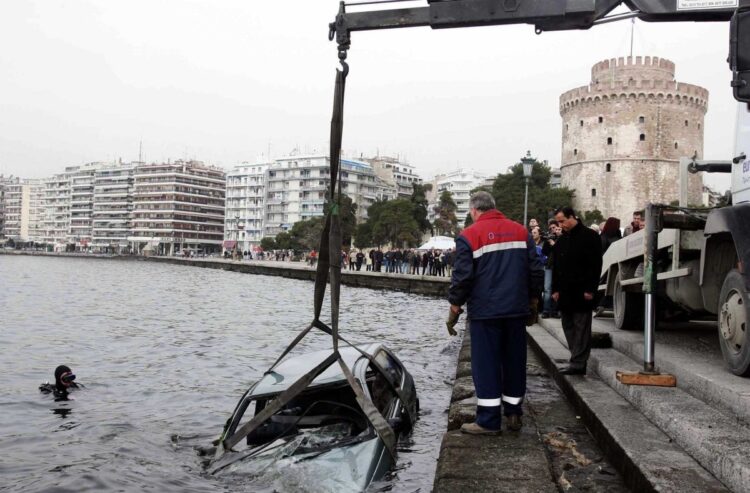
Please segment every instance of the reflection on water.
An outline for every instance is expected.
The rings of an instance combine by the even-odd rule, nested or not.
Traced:
[[[246,387],[261,375],[312,316],[312,282],[134,261],[41,258],[0,256],[0,366],[7,376],[0,402],[0,484],[12,491],[64,490],[259,491],[259,483],[245,484],[234,475],[231,480],[204,475],[201,460],[193,448],[215,439]],[[453,377],[458,340],[448,341],[442,319],[446,302],[414,295],[344,287],[342,291],[341,318],[342,333],[354,343],[382,338],[399,356],[415,378],[421,406],[420,418],[412,435],[399,445],[399,462],[391,478],[377,487],[394,491],[430,491],[440,439],[445,428],[450,387],[443,382]],[[56,365],[69,364],[88,388],[75,393],[73,401],[57,402],[37,390],[40,383],[51,379]],[[315,485],[303,478],[269,479],[268,491],[315,491]],[[309,335],[294,352],[331,347],[329,337],[319,333]]]

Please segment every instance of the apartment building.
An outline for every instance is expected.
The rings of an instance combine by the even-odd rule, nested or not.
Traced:
[[[0,243],[2,243],[6,240],[5,229],[5,210],[6,190],[8,186],[18,179],[11,176],[7,177],[0,174]]]
[[[93,183],[92,240],[92,246],[96,251],[111,253],[126,253],[129,249],[128,239],[130,235],[134,188],[134,174],[136,166],[144,164],[143,163],[120,163],[101,167],[96,170]]]
[[[325,155],[299,155],[277,159],[269,166],[266,176],[266,208],[264,230],[264,236],[274,236],[280,232],[289,230],[295,222],[323,215],[326,195],[330,182],[330,158]],[[341,189],[357,206],[357,221],[366,221],[368,207],[377,200],[394,199],[397,195],[396,188],[377,177],[370,163],[348,159],[341,159]]]
[[[74,245],[76,250],[87,250],[91,246],[93,234],[93,222],[94,179],[97,170],[105,164],[96,162],[78,166],[67,167],[65,171],[69,178],[70,190],[70,219],[67,237],[68,244]]]
[[[226,175],[223,169],[206,165],[197,161],[177,161],[172,163],[136,165],[134,172],[133,207],[131,225],[131,234],[128,239],[134,252],[172,255],[187,250],[203,253],[221,252],[224,233]]]
[[[43,214],[42,202],[43,192],[41,180],[25,179],[16,179],[5,182],[4,189],[4,234],[6,238],[18,242],[41,242],[41,221]]]
[[[435,218],[434,207],[438,204],[441,193],[446,190],[451,192],[453,199],[457,206],[456,217],[458,218],[459,224],[463,224],[465,218],[469,210],[469,202],[471,191],[474,189],[485,185],[488,176],[472,169],[458,169],[450,172],[438,175],[431,181],[432,185],[432,189],[427,196],[429,204],[428,211],[428,219],[433,222]]]
[[[413,189],[413,185],[423,183],[423,179],[417,175],[415,168],[411,165],[401,160],[397,157],[379,156],[371,158],[362,158],[361,160],[371,165],[376,176],[391,186],[396,188],[397,193],[399,198],[408,198],[412,195]]]
[[[227,174],[226,189],[226,206],[224,232],[224,249],[231,250],[236,248],[240,251],[250,251],[259,244],[264,234],[265,198],[265,190],[266,174],[270,164],[254,164],[242,163]]]
[[[42,228],[43,230],[42,241],[52,246],[55,251],[60,251],[65,250],[68,239],[70,220],[70,180],[68,174],[62,173],[48,178],[43,181],[44,195],[44,217],[42,221]]]

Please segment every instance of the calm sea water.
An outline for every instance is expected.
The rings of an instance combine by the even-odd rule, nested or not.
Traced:
[[[262,374],[299,330],[308,324],[312,313],[312,282],[137,261],[0,256],[0,368],[4,381],[0,402],[0,489],[11,491],[315,491],[314,477],[294,485],[274,479],[230,483],[205,474],[194,447],[209,444],[217,435],[247,386]],[[391,477],[375,489],[395,491],[430,491],[440,442],[445,429],[450,389],[444,380],[453,378],[458,340],[448,340],[443,321],[447,302],[409,294],[343,287],[340,319],[343,334],[355,342],[382,340],[398,354],[415,378],[422,412],[412,436],[401,443],[398,465]],[[38,391],[38,384],[53,379],[52,372],[59,363],[71,366],[86,389],[75,393],[73,401],[58,403]],[[331,347],[329,337],[312,333],[295,352]]]

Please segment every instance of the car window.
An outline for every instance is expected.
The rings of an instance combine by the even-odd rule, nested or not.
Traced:
[[[384,350],[380,350],[375,356],[375,360],[386,372],[396,385],[400,385],[402,380],[402,373],[401,368],[393,357]]]

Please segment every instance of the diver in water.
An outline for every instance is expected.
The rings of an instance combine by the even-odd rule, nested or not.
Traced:
[[[43,393],[52,393],[56,401],[68,400],[69,391],[83,387],[75,382],[76,376],[68,366],[64,365],[61,365],[56,368],[54,373],[55,379],[55,385],[51,384],[48,382],[40,385],[39,390]]]

